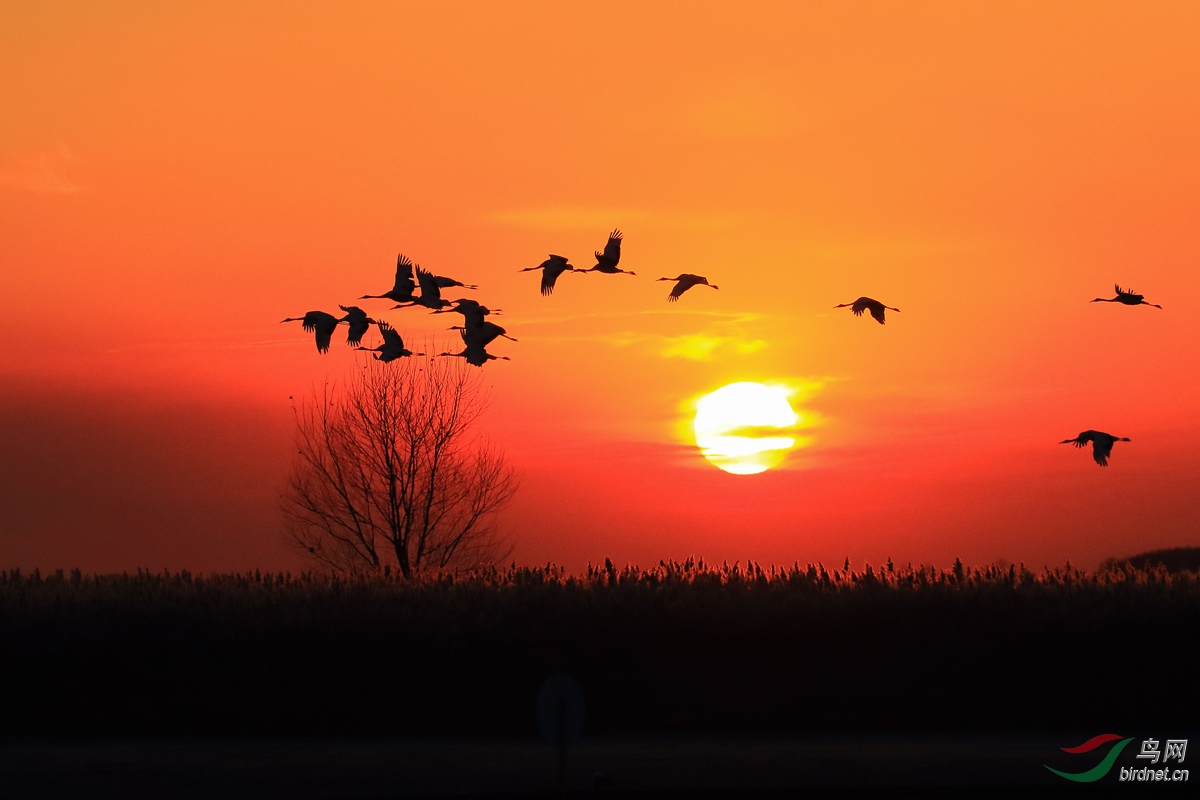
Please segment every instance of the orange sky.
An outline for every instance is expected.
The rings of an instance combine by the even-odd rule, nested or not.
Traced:
[[[1105,556],[1200,542],[1199,321],[1188,305],[1200,291],[1200,6],[1193,3],[767,3],[425,4],[52,4],[6,3],[0,16],[0,301],[7,337],[0,355],[0,567],[247,569],[298,566],[282,545],[274,496],[291,454],[288,396],[353,367],[358,356],[341,345],[318,357],[309,337],[277,320],[387,289],[398,250],[437,272],[473,282],[519,342],[492,348],[514,359],[485,367],[495,398],[484,424],[525,476],[507,517],[520,562],[681,558],[900,562],[997,559],[1094,567]],[[687,401],[736,379],[813,385],[798,405],[821,415],[810,445],[776,470],[746,478],[714,470],[677,434]],[[564,276],[552,298],[538,296],[536,274],[517,274],[555,251],[583,267],[614,226],[626,231],[622,265],[639,276]],[[1106,470],[1059,441],[1089,427],[1129,436]],[[866,293],[904,310],[883,327],[830,308]],[[400,310],[384,315],[408,337],[443,336],[447,318]],[[659,275],[707,274],[721,291],[694,290],[670,306]],[[1129,284],[1166,310],[1086,302]]]

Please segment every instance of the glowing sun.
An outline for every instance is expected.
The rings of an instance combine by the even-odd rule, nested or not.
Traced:
[[[778,465],[796,442],[792,434],[799,417],[788,403],[788,389],[749,382],[739,382],[727,385],[702,397],[698,402],[693,424],[696,443],[707,460],[726,472],[743,475],[760,473]]]

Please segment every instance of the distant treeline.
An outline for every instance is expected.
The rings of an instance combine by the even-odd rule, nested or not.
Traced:
[[[1108,559],[1102,564],[1102,570],[1110,570],[1117,567],[1132,566],[1139,569],[1151,570],[1160,565],[1166,568],[1169,572],[1200,571],[1200,547],[1179,547],[1145,552],[1140,554],[1121,559],[1114,558]]]
[[[887,564],[858,571],[813,565],[765,569],[756,564],[711,566],[690,560],[643,569],[605,564],[573,577],[557,567],[496,569],[406,582],[394,576],[132,574],[97,576],[0,573],[0,735],[326,734],[332,735],[532,734],[536,692],[546,677],[561,673],[574,677],[585,692],[589,732],[788,731],[843,729],[1001,729],[1141,730],[1181,724],[1183,710],[1200,707],[1192,653],[1200,621],[1200,576],[1121,563],[1092,574],[1065,567],[1035,574],[1021,566],[938,569]]]

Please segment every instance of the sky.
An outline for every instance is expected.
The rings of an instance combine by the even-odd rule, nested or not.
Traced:
[[[196,3],[7,2],[0,13],[0,299],[0,568],[296,570],[306,563],[285,546],[277,497],[293,456],[291,400],[358,367],[364,357],[339,342],[324,356],[289,318],[389,289],[397,253],[472,284],[517,339],[491,348],[512,359],[482,369],[492,402],[479,427],[520,472],[521,488],[502,518],[518,563],[640,562],[699,556],[711,561],[980,563],[1097,566],[1103,558],[1200,542],[1200,321],[1189,307],[1200,290],[1200,6],[1193,3]],[[688,430],[697,397],[737,380],[786,386],[806,423],[804,446],[761,475],[728,475],[702,458]],[[584,268],[613,228],[624,230],[623,275],[564,275],[552,297],[540,297],[532,267],[557,252]],[[366,300],[408,339],[450,342],[445,319]],[[1106,469],[1061,442],[1088,428],[1126,436]],[[901,309],[882,326],[834,307],[865,294]],[[672,305],[658,276],[705,274],[720,290],[693,289]],[[1117,284],[1134,288],[1165,309],[1090,302]]]

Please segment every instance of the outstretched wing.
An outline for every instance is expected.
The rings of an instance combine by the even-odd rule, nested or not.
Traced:
[[[348,322],[347,344],[351,346],[358,346],[361,342],[362,338],[369,329],[370,324],[374,322],[360,307],[338,305],[346,314],[342,321]]]
[[[477,340],[480,345],[485,347],[500,336],[506,333],[506,329],[499,325],[485,320],[482,325],[476,329],[479,332],[476,334]]]
[[[543,263],[543,274],[541,282],[541,295],[552,295],[557,278],[565,271],[568,265],[567,259],[555,256]]]
[[[1071,440],[1067,440],[1063,443],[1070,443],[1077,448],[1081,448],[1094,441],[1095,431],[1090,430],[1081,432],[1078,436]]]
[[[361,319],[355,318],[349,322],[349,328],[346,343],[351,346],[356,346],[360,345],[363,337],[369,329],[370,325],[370,320],[365,318]]]
[[[460,331],[460,335],[464,342],[468,346],[485,346],[490,339],[487,338],[486,323],[476,327],[464,326]]]
[[[308,311],[302,319],[302,328],[304,331],[311,332],[317,331],[320,327],[331,321],[336,325],[337,320],[333,315],[319,311]]]
[[[697,282],[694,275],[683,274],[677,281],[668,298],[668,302],[675,302],[686,291],[693,287]]]
[[[401,335],[393,329],[388,323],[380,321],[376,323],[379,331],[384,340],[384,346],[390,348],[403,349],[404,346]]]
[[[885,324],[885,309],[881,302],[873,302],[868,305],[870,315],[880,324]]]
[[[420,286],[422,299],[426,299],[441,300],[440,288],[435,275],[417,266],[416,271],[417,279]]]
[[[1110,456],[1114,442],[1114,438],[1107,436],[1097,436],[1092,438],[1093,453],[1094,460],[1101,466],[1107,466],[1107,461]]]
[[[349,306],[349,307],[339,304],[339,308],[349,316],[356,318],[366,318],[367,316],[365,311],[359,307],[355,306]]]
[[[318,311],[313,311],[306,313],[302,325],[304,330],[315,333],[316,346],[320,353],[326,353],[329,349],[332,336],[339,322],[337,318],[330,314]]]
[[[407,296],[411,295],[416,286],[413,277],[413,263],[405,256],[402,253],[398,255],[396,273],[393,292]]]
[[[607,266],[611,266],[615,267],[619,262],[621,253],[621,246],[623,235],[620,230],[614,230],[610,235],[602,253],[597,250],[595,254],[598,263]]]

